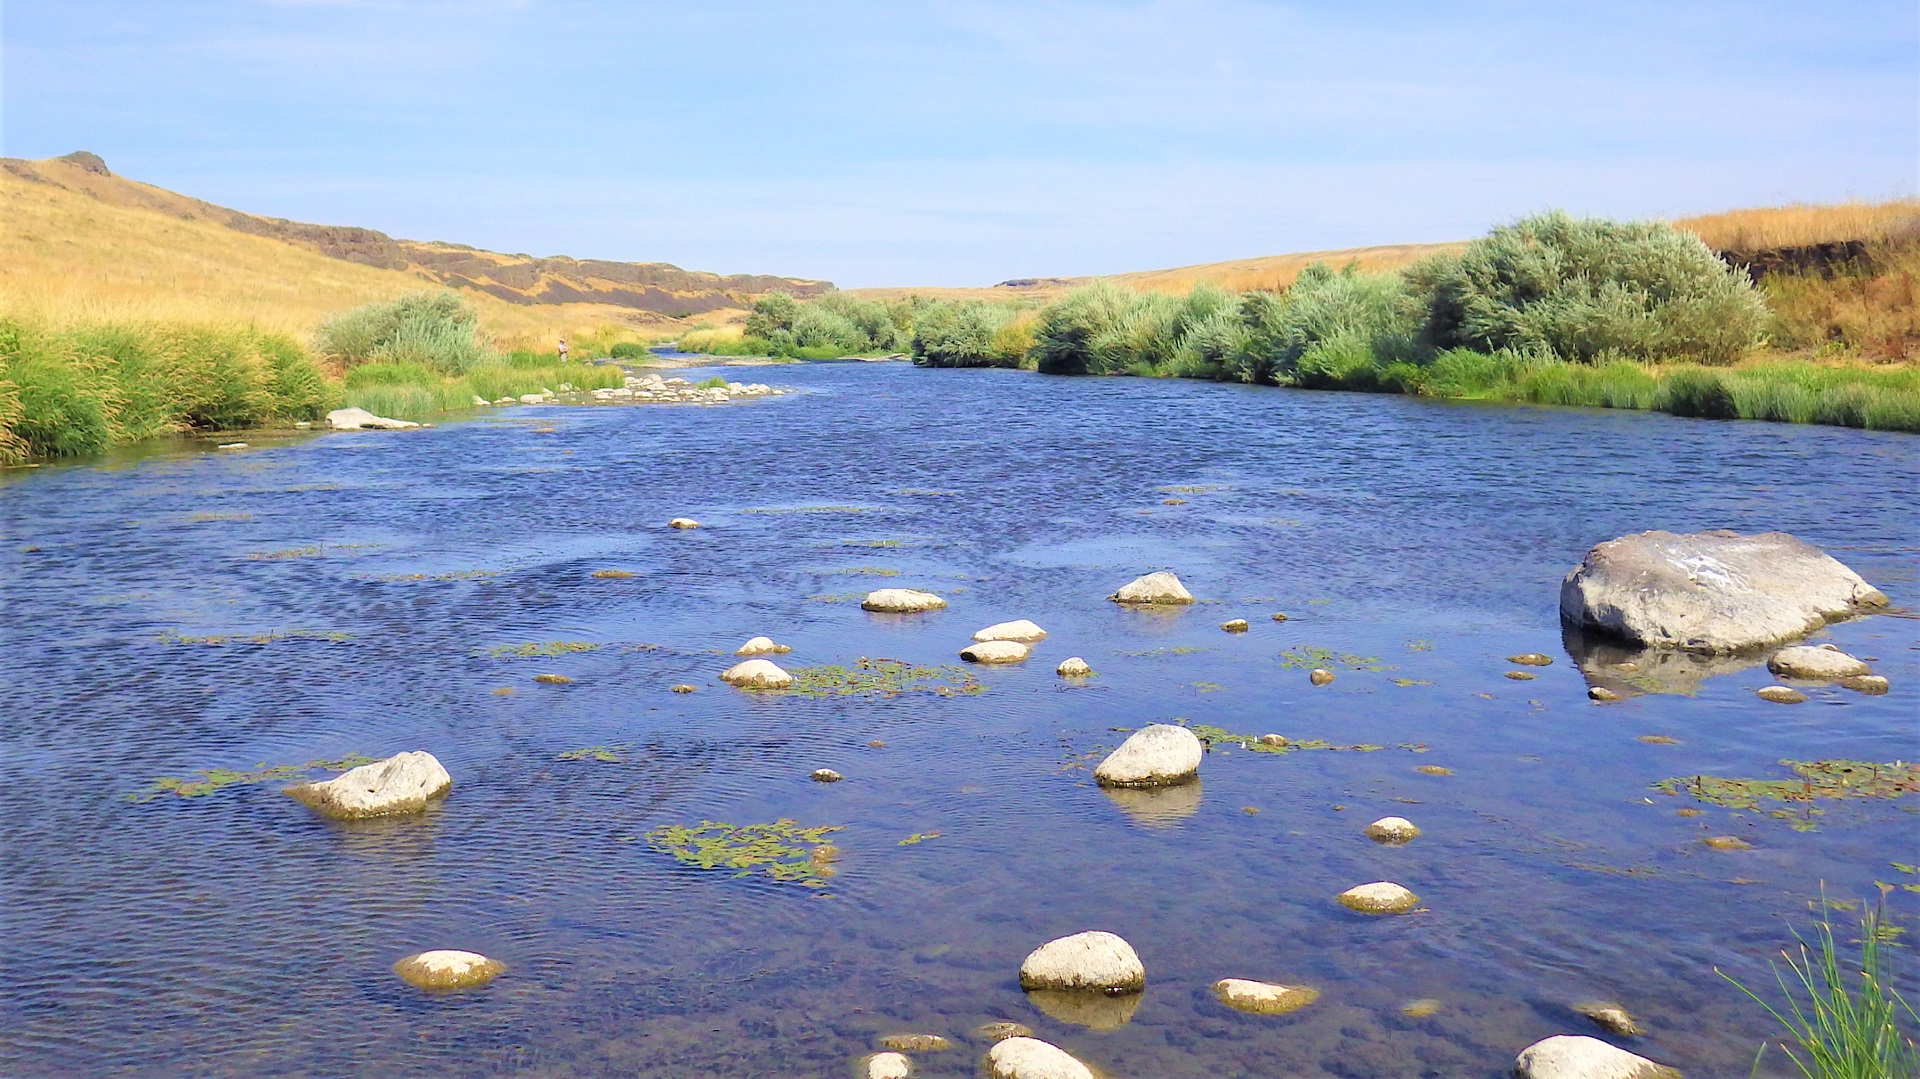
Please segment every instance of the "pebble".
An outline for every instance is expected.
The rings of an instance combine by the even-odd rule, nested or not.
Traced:
[[[1231,633],[1243,633],[1249,631],[1249,624],[1247,620],[1242,618],[1227,621],[1220,624],[1220,630]]]
[[[1802,703],[1808,699],[1806,695],[1790,687],[1775,685],[1761,688],[1755,692],[1762,699],[1773,703],[1786,704]]]
[[[1420,829],[1405,818],[1389,815],[1369,824],[1364,830],[1364,834],[1375,841],[1383,844],[1398,845],[1408,842],[1420,835]]]
[[[1316,668],[1311,671],[1309,677],[1310,683],[1315,686],[1324,686],[1334,681],[1334,676],[1331,672],[1324,669]]]
[[[1056,669],[1056,673],[1062,677],[1084,677],[1092,675],[1093,671],[1083,658],[1075,656],[1063,660]]]
[[[1552,664],[1553,660],[1544,654],[1535,652],[1521,654],[1507,657],[1507,661],[1511,663],[1528,666],[1547,666]]]
[[[1319,998],[1319,991],[1310,987],[1292,986],[1229,978],[1215,982],[1211,989],[1221,1002],[1239,1010],[1257,1014],[1274,1015],[1287,1014],[1312,1003]]]

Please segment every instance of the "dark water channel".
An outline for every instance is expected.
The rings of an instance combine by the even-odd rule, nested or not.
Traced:
[[[1827,548],[1906,608],[1915,607],[1916,440],[1896,434],[1608,412],[1480,407],[1386,397],[844,363],[753,372],[806,393],[721,407],[518,407],[421,432],[328,434],[295,443],[15,472],[0,489],[4,544],[0,1074],[841,1076],[888,1031],[932,1030],[960,1046],[917,1059],[922,1077],[975,1075],[977,1023],[1014,1019],[1114,1077],[1505,1076],[1519,1048],[1550,1033],[1601,1033],[1567,1005],[1612,998],[1645,1020],[1645,1038],[1613,1041],[1701,1076],[1745,1075],[1769,1022],[1713,969],[1755,984],[1814,898],[1871,896],[1920,855],[1916,800],[1831,802],[1811,826],[1652,791],[1667,776],[1783,777],[1779,759],[1914,760],[1920,621],[1880,615],[1821,633],[1893,680],[1885,697],[1818,687],[1797,707],[1756,700],[1757,666],[1598,706],[1564,648],[1555,610],[1559,578],[1593,542],[1645,528],[1784,530]],[[789,668],[875,656],[948,664],[976,627],[1029,617],[1052,632],[1023,666],[977,670],[981,694],[818,699],[748,695],[715,681],[741,640],[763,632],[794,646]],[[323,823],[268,782],[131,802],[153,777],[419,748],[437,754],[456,779],[451,797],[424,818],[348,825]],[[1140,724],[1175,719],[1383,750],[1210,754],[1199,785],[1160,800],[1111,798],[1092,784],[1086,760]],[[1045,939],[1094,927],[1121,933],[1141,952],[1150,984],[1128,1023],[1092,1030],[1039,1011],[1017,987],[1020,958]],[[661,824],[777,820],[840,826],[838,874],[821,890],[682,866],[644,840]],[[511,965],[488,989],[427,997],[390,975],[396,957],[434,946],[480,950]],[[1320,1001],[1284,1018],[1242,1015],[1213,1001],[1209,984],[1226,976],[1315,985]],[[1121,610],[1102,598],[1140,572],[1177,570],[1202,603],[1170,615]],[[1383,878],[1414,888],[1426,912],[1371,920],[1331,902],[1342,888]],[[931,588],[952,606],[910,619],[862,613],[858,595],[888,585]],[[1324,647],[1364,665],[1317,689],[1280,652]],[[1409,816],[1426,834],[1405,848],[1375,846],[1360,828],[1387,813]],[[601,646],[551,657],[496,657],[492,651],[561,640]],[[1532,682],[1503,677],[1522,650],[1556,657]],[[1079,688],[1052,673],[1071,654],[1099,672]],[[618,762],[556,759],[585,746],[620,746]],[[1752,851],[1708,850],[1709,835],[1743,836]],[[1893,916],[1910,922],[1918,896],[1894,891]],[[1419,997],[1442,1002],[1429,1018],[1401,1015]]]

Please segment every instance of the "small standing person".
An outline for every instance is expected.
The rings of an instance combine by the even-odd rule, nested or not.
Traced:
[[[559,362],[563,364],[567,362],[568,358],[568,347],[564,335],[559,339],[557,349]]]

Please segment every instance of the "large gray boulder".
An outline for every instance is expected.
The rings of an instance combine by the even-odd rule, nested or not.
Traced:
[[[1132,734],[1096,767],[1095,778],[1100,785],[1110,787],[1154,787],[1183,783],[1195,777],[1200,766],[1204,750],[1197,736],[1186,727],[1167,724],[1152,724]]]
[[[1021,965],[1018,978],[1023,989],[1085,991],[1115,994],[1142,990],[1145,984],[1144,966],[1131,946],[1118,935],[1101,931],[1088,931],[1049,941],[1030,953]]]
[[[1591,1037],[1560,1035],[1547,1038],[1528,1047],[1520,1053],[1516,1065],[1517,1079],[1680,1079],[1680,1072]]]
[[[1195,599],[1172,572],[1160,571],[1141,576],[1130,582],[1108,597],[1112,601],[1124,604],[1147,605],[1190,604]]]
[[[381,417],[358,407],[331,410],[325,418],[329,427],[336,430],[356,430],[363,429],[394,430],[419,427],[417,422]]]
[[[330,780],[299,784],[286,788],[284,792],[328,819],[356,819],[414,813],[424,810],[430,801],[446,793],[451,787],[451,777],[433,754],[415,750],[354,768]]]
[[[1069,1054],[1050,1043],[1027,1037],[1014,1037],[1000,1041],[989,1050],[986,1062],[988,1073],[995,1079],[1095,1079],[1090,1069]]]
[[[1561,612],[1565,621],[1599,630],[1642,645],[1705,653],[1731,653],[1801,636],[1831,621],[1885,606],[1888,598],[1834,558],[1784,532],[1744,535],[1718,530],[1691,534],[1650,531],[1597,544],[1566,577],[1561,588]]]

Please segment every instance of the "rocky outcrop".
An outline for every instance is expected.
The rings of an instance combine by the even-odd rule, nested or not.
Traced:
[[[789,687],[794,680],[791,674],[772,662],[764,659],[750,659],[730,667],[719,676],[722,681],[739,688],[758,689],[780,689]]]
[[[333,819],[356,819],[416,813],[425,809],[430,801],[445,794],[453,784],[450,775],[433,755],[424,751],[402,752],[392,757],[352,769],[330,780],[293,785],[284,792],[323,816]]]
[[[755,656],[773,654],[785,654],[792,650],[789,646],[778,644],[768,637],[764,636],[756,636],[748,640],[734,652],[738,656]]]
[[[1154,787],[1186,782],[1197,774],[1204,752],[1199,739],[1188,728],[1167,724],[1153,724],[1133,733],[1095,769],[1095,778],[1100,785],[1114,787]]]
[[[506,969],[505,964],[477,953],[457,950],[431,950],[402,958],[393,965],[394,973],[408,983],[420,988],[445,990],[474,987],[487,984]]]
[[[1835,681],[1870,674],[1870,668],[1865,662],[1829,646],[1815,647],[1798,646],[1783,649],[1773,655],[1767,663],[1769,671],[1779,677],[1823,681]]]
[[[1520,1079],[1681,1079],[1681,1072],[1590,1037],[1560,1035],[1545,1039],[1526,1048],[1519,1054],[1516,1064],[1516,1076]]]
[[[902,588],[888,588],[872,591],[862,600],[861,607],[866,611],[886,613],[916,613],[947,607],[946,601],[938,595],[921,590]]]
[[[1396,816],[1390,816],[1379,819],[1364,828],[1364,834],[1375,841],[1387,845],[1402,845],[1421,835],[1420,830],[1411,822],[1404,818]]]
[[[1888,598],[1831,556],[1784,533],[1741,535],[1727,531],[1682,534],[1654,531],[1614,539],[1595,546],[1564,579],[1560,596],[1563,620],[1599,630],[1642,645],[1706,653],[1731,653],[1797,637],[1832,621],[1886,606]]]
[[[1218,981],[1211,987],[1217,999],[1231,1007],[1250,1013],[1272,1015],[1286,1014],[1312,1003],[1320,996],[1319,991],[1310,987],[1292,986],[1229,978]]]
[[[989,1050],[986,1060],[987,1073],[995,1079],[1094,1079],[1092,1071],[1085,1065],[1064,1051],[1049,1043],[1028,1037],[1014,1037],[1000,1041]]]
[[[395,430],[419,427],[417,422],[381,417],[361,408],[352,407],[332,410],[326,416],[326,424],[333,430]]]
[[[1016,641],[1006,640],[977,641],[960,650],[959,654],[961,658],[970,662],[985,664],[1003,664],[1024,661],[1031,652],[1030,646]]]
[[[1172,572],[1159,571],[1136,578],[1107,598],[1112,601],[1125,604],[1151,605],[1191,604],[1195,599]]]
[[[1130,945],[1118,935],[1101,931],[1088,931],[1049,941],[1030,953],[1022,963],[1019,973],[1020,985],[1026,990],[1057,990],[1114,994],[1140,991],[1145,985],[1144,966]]]
[[[1048,632],[1029,620],[1022,619],[995,624],[976,631],[972,636],[972,640],[977,642],[1000,641],[1010,641],[1030,644],[1045,638]]]
[[[1419,898],[1415,893],[1396,883],[1382,881],[1359,885],[1345,891],[1336,896],[1337,901],[1351,910],[1367,914],[1400,914],[1413,910],[1418,906]]]
[[[1056,673],[1062,677],[1075,678],[1091,676],[1094,672],[1082,657],[1069,657],[1061,662],[1056,669]]]

